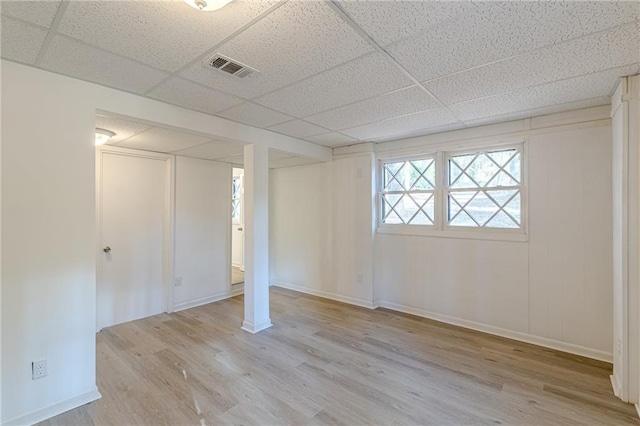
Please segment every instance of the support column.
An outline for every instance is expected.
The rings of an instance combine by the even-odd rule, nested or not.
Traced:
[[[612,382],[615,394],[624,401],[635,404],[640,414],[640,75],[623,78],[612,99],[613,161],[613,217],[614,221],[613,238],[613,326],[613,369]]]
[[[244,168],[245,238],[245,272],[244,295],[244,318],[242,329],[251,333],[256,333],[272,326],[269,313],[269,242],[268,231],[269,227],[268,204],[269,177],[268,160],[268,148],[260,145],[245,145],[244,150]]]

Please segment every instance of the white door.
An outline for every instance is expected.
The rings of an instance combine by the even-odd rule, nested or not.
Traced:
[[[122,153],[101,151],[101,236],[102,246],[99,254],[101,275],[97,289],[97,321],[98,329],[164,312],[166,308],[164,249],[167,242],[166,228],[168,212],[169,183],[168,176],[169,170],[167,158],[154,158],[126,155]]]
[[[232,185],[232,265],[237,267],[242,271],[244,271],[244,200],[243,173],[243,169],[233,169],[234,173]]]

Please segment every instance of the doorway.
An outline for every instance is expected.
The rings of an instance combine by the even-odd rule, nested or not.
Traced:
[[[97,331],[106,327],[166,312],[169,305],[167,286],[167,277],[171,275],[168,249],[171,245],[171,211],[169,207],[173,196],[172,174],[173,170],[173,158],[165,154],[135,151],[119,148],[98,148],[98,205],[100,241],[97,288]]]
[[[232,211],[231,220],[232,218],[231,258],[232,262],[231,269],[231,277],[232,293],[238,290],[244,285],[244,221],[244,186],[243,182],[244,176],[244,169],[233,167],[232,172],[231,207]]]

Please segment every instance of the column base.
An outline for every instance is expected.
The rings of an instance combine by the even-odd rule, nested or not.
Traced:
[[[255,334],[266,329],[271,327],[273,325],[270,319],[268,319],[258,324],[255,324],[245,321],[244,320],[241,328],[242,329],[250,333]]]

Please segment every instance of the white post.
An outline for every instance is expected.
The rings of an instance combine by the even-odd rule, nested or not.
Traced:
[[[635,404],[640,414],[640,174],[640,75],[623,78],[612,99],[613,159],[613,209],[614,213],[613,246],[613,267],[614,275],[613,286],[614,316],[613,369],[612,382],[615,394],[624,401]]]
[[[251,333],[256,333],[272,326],[269,314],[269,244],[268,229],[269,225],[268,208],[269,171],[268,166],[268,148],[260,145],[245,145],[244,150],[244,162],[245,170],[244,174],[245,232],[245,272],[244,295],[244,318],[242,329]]]

